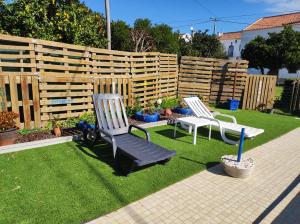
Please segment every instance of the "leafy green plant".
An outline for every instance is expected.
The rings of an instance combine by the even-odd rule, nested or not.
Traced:
[[[18,130],[17,133],[23,135],[24,135],[28,134],[42,131],[42,129],[40,128],[35,128],[31,129],[26,129]]]
[[[127,107],[126,110],[127,115],[131,117],[132,116],[137,112],[142,111],[142,107],[141,105],[140,98],[138,97],[136,97],[134,101],[132,106],[131,107]]]
[[[63,121],[59,121],[59,122],[61,126],[61,127],[66,128],[71,128],[76,127],[76,124],[81,120],[77,117],[73,117],[75,118],[69,118]]]
[[[148,101],[146,108],[143,110],[143,114],[146,114],[151,115],[155,113],[156,111],[155,107],[153,103],[154,102]]]
[[[89,124],[95,124],[96,120],[95,113],[93,112],[84,112],[81,116],[80,114],[79,121],[84,121]]]
[[[176,98],[167,97],[163,99],[161,106],[161,108],[166,109],[171,109],[177,106],[178,104],[178,99]]]

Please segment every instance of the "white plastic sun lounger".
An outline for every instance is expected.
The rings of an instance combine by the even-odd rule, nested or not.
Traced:
[[[240,135],[242,128],[245,128],[245,137],[248,138],[253,138],[258,135],[264,132],[264,130],[243,125],[237,124],[236,118],[233,116],[228,115],[217,112],[211,113],[204,104],[198,97],[191,97],[187,98],[184,98],[184,100],[189,107],[193,111],[194,115],[200,119],[207,119],[211,121],[209,125],[215,127],[219,128],[223,141],[230,144],[237,144],[240,142],[231,140],[226,137],[225,133],[228,133]],[[232,119],[232,122],[227,122],[216,119],[216,116],[220,116],[227,117]]]

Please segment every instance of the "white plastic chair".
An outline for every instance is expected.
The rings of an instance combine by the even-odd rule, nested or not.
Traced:
[[[234,134],[240,135],[242,128],[245,128],[245,137],[248,138],[253,138],[258,135],[264,132],[264,130],[238,124],[235,117],[230,115],[222,114],[218,112],[211,113],[202,101],[197,97],[191,97],[187,98],[184,98],[184,100],[189,107],[193,111],[194,115],[200,119],[207,119],[211,121],[211,126],[219,128],[223,141],[230,144],[237,144],[240,142],[238,141],[234,141],[227,138],[225,134],[226,132]],[[216,119],[216,116],[221,116],[226,117],[232,119],[232,122],[227,122]]]

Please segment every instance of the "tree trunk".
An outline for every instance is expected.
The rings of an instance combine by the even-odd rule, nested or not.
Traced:
[[[266,74],[264,72],[264,68],[262,66],[260,69],[262,75]]]

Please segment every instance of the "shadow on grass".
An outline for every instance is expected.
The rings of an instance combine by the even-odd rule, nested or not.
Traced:
[[[218,175],[225,176],[227,176],[225,172],[224,172],[220,163],[221,162],[212,162],[204,163],[200,161],[199,161],[189,158],[181,156],[178,158],[195,163],[197,163],[201,165],[205,166],[205,169],[206,168],[208,172]]]
[[[87,144],[83,142],[77,142],[77,148],[85,154],[104,163],[108,165],[114,170],[113,174],[117,176],[124,176],[124,173],[121,171],[128,170],[132,165],[132,160],[125,156],[121,154],[116,155],[119,156],[119,160],[121,161],[121,170],[117,170],[115,164],[113,156],[113,152],[112,148],[110,144],[102,141],[97,141],[98,144],[93,147],[91,144]],[[138,172],[138,171],[149,168],[150,167],[156,165],[156,163],[152,164],[151,164],[140,167],[135,167],[130,173]],[[87,148],[92,152],[90,152],[85,148]]]
[[[174,129],[170,128],[162,130],[156,131],[155,130],[156,133],[165,137],[170,138],[179,141],[188,143],[192,143],[190,141],[186,141],[181,139],[180,138],[188,136],[192,136],[194,134],[189,134],[187,130],[178,128],[176,134],[176,138],[174,139]],[[208,139],[209,133],[209,129],[207,128],[198,128],[197,137],[198,138]],[[222,142],[223,142],[222,138],[221,137],[220,132],[221,131],[212,129],[211,132],[211,138],[214,139],[218,140]],[[238,136],[230,134],[226,134],[227,137],[235,141],[236,141],[240,138]]]
[[[77,154],[81,161],[85,163],[87,168],[96,176],[98,177],[101,182],[115,199],[123,206],[128,204],[130,203],[110,181],[106,179],[100,171],[90,164],[88,160],[86,158],[80,151],[84,153],[84,154],[93,158],[98,159],[112,166],[113,164],[112,150],[109,151],[109,148],[105,143],[100,155],[100,150],[93,150],[93,151],[96,155],[96,156],[88,152],[79,144],[78,143],[75,147],[73,143],[69,143],[69,146],[73,148],[75,153]],[[126,210],[127,214],[132,217],[132,219],[136,222],[144,224],[148,223],[135,211],[135,210],[130,207],[127,207]]]

